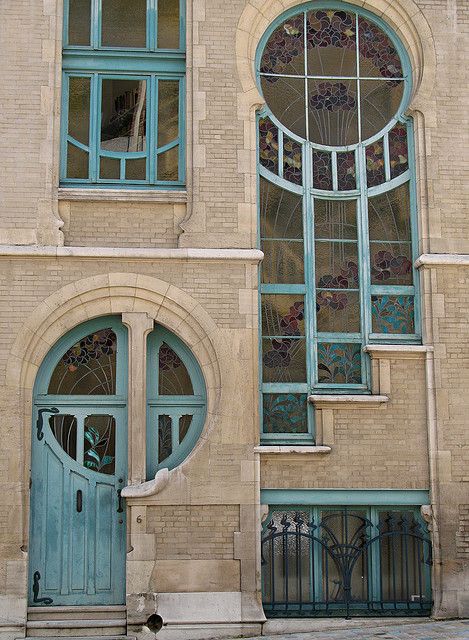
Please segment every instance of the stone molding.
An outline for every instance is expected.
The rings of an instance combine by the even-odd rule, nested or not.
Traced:
[[[433,352],[434,348],[429,345],[420,345],[386,344],[380,344],[378,345],[364,345],[363,350],[369,354],[372,359],[417,359],[426,357],[427,352]]]
[[[434,266],[464,267],[469,267],[469,254],[433,254],[427,253],[419,256],[414,263],[415,268],[419,269],[422,268],[430,268]]]
[[[186,261],[190,260],[211,261],[237,261],[258,263],[263,260],[264,255],[262,251],[255,249],[214,249],[192,248],[129,248],[97,247],[47,246],[22,246],[6,245],[0,247],[0,258],[58,258],[103,259],[148,260],[152,261],[161,260],[179,260]]]
[[[149,481],[129,485],[123,488],[121,494],[125,498],[143,498],[155,495],[161,492],[167,485],[169,481],[169,476],[170,472],[166,467],[156,472],[155,478]]]
[[[188,199],[187,191],[183,190],[146,190],[124,189],[96,189],[58,188],[58,199],[68,201],[82,201],[115,202],[142,203],[150,202],[172,204],[177,203],[186,203]]]
[[[353,395],[349,394],[339,395],[325,395],[316,394],[308,396],[308,401],[312,403],[316,409],[344,409],[348,410],[353,409],[363,409],[378,408],[389,401],[389,397],[385,395],[361,395],[357,394]]]
[[[321,455],[331,453],[331,447],[327,446],[290,445],[261,445],[254,448],[254,453],[265,454],[281,454],[286,455],[290,454],[311,455]]]

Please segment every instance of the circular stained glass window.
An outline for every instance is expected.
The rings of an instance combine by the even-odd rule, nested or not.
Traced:
[[[267,104],[275,117],[293,133],[314,143],[330,146],[347,146],[369,139],[386,126],[399,110],[404,91],[405,78],[401,60],[394,42],[372,19],[352,11],[337,9],[316,9],[303,11],[284,20],[271,31],[260,57],[259,69],[261,89]]]

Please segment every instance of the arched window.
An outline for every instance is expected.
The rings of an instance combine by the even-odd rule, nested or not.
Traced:
[[[411,88],[411,71],[407,54],[394,33],[376,16],[349,4],[310,3],[295,8],[280,16],[267,30],[258,47],[257,66],[259,85],[267,104],[258,116],[259,227],[261,247],[265,254],[261,272],[263,439],[312,440],[312,415],[308,415],[307,395],[311,393],[367,393],[370,388],[369,362],[362,346],[379,342],[419,342],[418,281],[413,263],[417,255],[412,121],[404,115]]]

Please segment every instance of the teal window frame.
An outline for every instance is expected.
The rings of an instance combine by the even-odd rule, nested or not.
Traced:
[[[102,0],[91,0],[91,17],[90,46],[68,45],[69,9],[69,0],[64,1],[63,38],[60,163],[60,185],[65,187],[153,189],[179,190],[185,186],[186,170],[185,96],[186,92],[185,11],[185,0],[179,0],[179,49],[160,49],[156,47],[157,33],[157,10],[158,0],[147,0],[146,47],[139,48],[125,47],[106,47],[101,45],[101,26]],[[100,150],[101,91],[102,81],[108,79],[147,80],[147,96],[146,149],[141,152],[113,152]],[[68,136],[69,81],[71,77],[90,77],[90,114],[89,145],[84,144]],[[179,128],[177,138],[158,148],[158,83],[165,80],[175,80],[179,82],[178,122]],[[88,153],[88,179],[67,177],[67,147],[69,143]],[[178,179],[173,181],[157,179],[159,156],[177,146],[178,148]],[[125,160],[146,158],[146,180],[125,180]],[[120,177],[113,179],[98,178],[100,157],[120,159]]]
[[[324,0],[298,5],[283,13],[270,25],[259,42],[256,54],[256,72],[259,89],[261,76],[260,63],[267,40],[276,28],[290,17],[313,10],[324,9],[344,10],[369,19],[384,31],[395,47],[402,62],[404,86],[403,94],[397,113],[378,133],[367,139],[348,146],[328,146],[311,142],[296,135],[282,124],[265,105],[257,114],[257,149],[259,154],[259,120],[267,116],[278,129],[278,175],[270,171],[257,160],[257,184],[259,217],[257,245],[262,248],[260,217],[260,180],[262,179],[302,198],[304,265],[304,284],[264,284],[259,272],[259,318],[262,318],[262,296],[268,294],[295,294],[304,298],[305,308],[306,377],[305,383],[284,382],[265,383],[262,379],[262,338],[268,338],[259,331],[259,387],[261,426],[261,444],[282,443],[313,444],[315,440],[314,411],[309,402],[305,403],[308,426],[307,433],[265,433],[263,417],[263,394],[371,394],[371,371],[370,358],[362,349],[367,344],[421,344],[421,319],[419,277],[415,264],[418,254],[417,200],[413,120],[404,114],[412,90],[412,72],[409,57],[401,42],[385,22],[367,10],[346,3]],[[314,234],[314,199],[333,201],[355,200],[357,204],[357,232],[359,280],[360,331],[356,333],[317,332],[316,301]],[[412,274],[413,284],[409,286],[399,286],[371,284],[370,263],[370,243],[368,229],[368,201],[371,197],[390,192],[405,183],[409,186]],[[361,383],[347,384],[319,383],[317,345],[330,342],[361,345]],[[372,329],[371,299],[375,295],[412,296],[414,304],[414,333],[374,333]],[[388,134],[398,123],[407,129],[408,167],[406,171],[391,180]],[[302,149],[302,186],[295,184],[283,178],[283,140],[284,136],[300,144]],[[385,170],[385,182],[373,187],[367,187],[366,149],[369,145],[383,138]],[[312,158],[314,150],[331,152],[333,189],[329,191],[318,189],[313,186]],[[354,152],[358,187],[353,190],[339,190],[335,160],[337,152]],[[319,76],[323,79],[340,79],[340,76]],[[335,290],[342,292],[354,291],[352,288]],[[321,237],[321,241],[338,241]],[[284,335],[276,339],[285,339]]]

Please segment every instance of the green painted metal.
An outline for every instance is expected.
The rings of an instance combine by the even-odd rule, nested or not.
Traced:
[[[267,488],[261,490],[261,504],[289,506],[295,505],[310,506],[314,505],[341,506],[418,506],[428,504],[430,500],[428,489],[404,489],[400,490],[388,489],[271,489]]]

